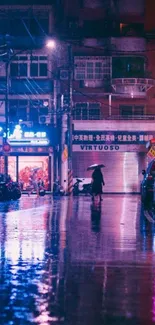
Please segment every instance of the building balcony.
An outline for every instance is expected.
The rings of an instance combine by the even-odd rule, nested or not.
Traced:
[[[143,53],[146,49],[146,40],[144,37],[130,36],[121,36],[117,37],[91,37],[87,37],[83,38],[83,45],[86,46],[97,46],[104,47],[104,51],[107,51],[113,55],[117,55],[118,57],[118,51],[120,56],[123,52],[129,53],[133,55],[137,55],[136,52],[139,54],[141,51],[143,55]]]
[[[148,90],[155,86],[155,80],[150,78],[113,78],[112,80],[112,84],[113,94],[120,94],[121,97],[128,97],[132,98],[139,97],[145,97]]]
[[[127,36],[123,37],[111,37],[109,43],[110,43],[110,47],[114,54],[116,50],[116,55],[118,55],[118,51],[120,51],[120,55],[122,51],[129,52],[135,52],[134,55],[136,55],[136,53],[142,52],[146,50],[146,39],[143,37],[130,36]]]
[[[155,114],[153,115],[133,115],[135,114],[129,115],[119,115],[121,114],[115,115],[109,115],[107,111],[107,115],[105,112],[104,114],[98,111],[97,111],[96,115],[95,113],[93,114],[88,111],[88,112],[83,113],[81,109],[81,112],[75,113],[77,112],[73,111],[73,120],[76,121],[90,121],[109,120],[113,121],[120,120],[145,121],[155,121]]]
[[[152,120],[145,119],[147,120],[142,119],[140,123],[140,121],[135,119],[131,121],[132,120],[117,119],[116,120],[114,115],[113,117],[111,117],[115,119],[107,120],[109,119],[96,120],[95,122],[92,120],[82,121],[84,120],[74,120],[73,122],[74,126],[74,130],[81,131],[90,131],[88,132],[95,131],[102,131],[102,130],[111,132],[116,131],[123,131],[124,133],[124,130],[131,132],[132,131],[136,132],[143,131],[141,132],[149,131],[147,130],[152,131],[152,134],[154,134],[155,124],[155,115]]]

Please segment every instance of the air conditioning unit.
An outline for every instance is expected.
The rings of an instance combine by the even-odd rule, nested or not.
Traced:
[[[42,124],[50,124],[51,122],[51,117],[48,115],[43,115],[39,116],[39,123]]]
[[[60,70],[60,79],[63,80],[68,80],[68,70]]]
[[[33,126],[33,122],[31,121],[24,121],[20,122],[20,126],[21,124],[24,128],[24,126],[31,128]]]

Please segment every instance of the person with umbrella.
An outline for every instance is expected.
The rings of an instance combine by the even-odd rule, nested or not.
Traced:
[[[94,164],[96,165],[93,165],[89,167],[88,166],[88,170],[94,169],[93,173],[92,174],[92,200],[94,201],[95,196],[99,195],[100,199],[101,202],[102,198],[102,186],[106,185],[105,184],[102,172],[101,173],[101,168],[105,166],[104,165],[100,165]]]

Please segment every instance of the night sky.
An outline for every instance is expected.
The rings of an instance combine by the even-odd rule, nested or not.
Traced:
[[[54,2],[54,0],[0,0],[0,5],[23,5],[21,4],[26,5],[34,5],[41,4],[39,5],[48,4],[53,4]]]

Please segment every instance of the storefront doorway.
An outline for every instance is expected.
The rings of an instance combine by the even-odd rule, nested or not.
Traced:
[[[30,184],[30,180],[35,177],[35,181],[38,181],[39,179],[43,180],[44,184],[46,190],[49,190],[51,187],[50,177],[51,173],[51,167],[50,158],[49,156],[41,155],[29,156],[31,155],[24,156],[20,155],[22,156],[9,156],[8,159],[8,172],[13,180],[15,181],[19,181],[21,183],[23,190],[26,190],[27,188]]]

